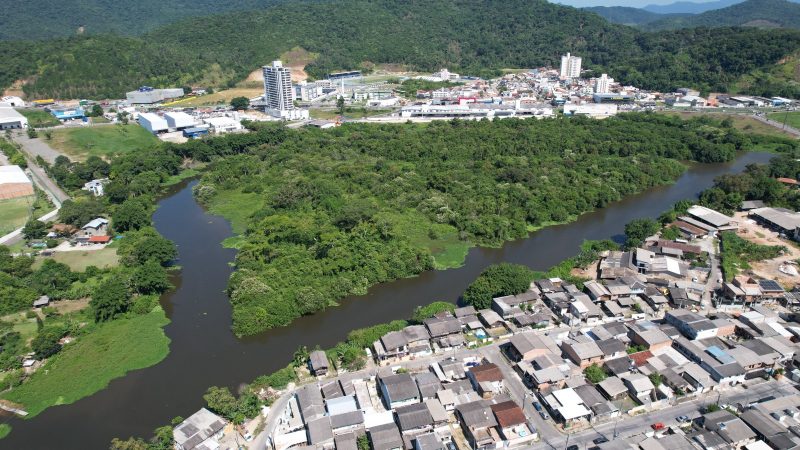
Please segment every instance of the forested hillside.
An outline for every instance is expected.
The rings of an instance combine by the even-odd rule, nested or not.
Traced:
[[[18,40],[41,39],[72,36],[78,33],[114,33],[124,35],[133,35],[148,31],[159,26],[194,16],[203,16],[223,12],[266,8],[282,0],[141,0],[122,2],[111,0],[25,0],[11,3],[0,9],[0,40]]]
[[[613,23],[634,26],[645,24],[673,16],[651,12],[644,9],[631,7],[615,6],[608,7],[604,6],[597,6],[584,8],[584,10],[592,12],[599,15],[605,19]],[[677,14],[674,16],[683,16]]]
[[[800,5],[786,0],[748,0],[725,8],[708,11],[701,14],[675,17],[668,17],[648,23],[647,28],[653,30],[700,27],[738,26],[772,28],[791,28],[796,29],[800,28]]]
[[[689,85],[705,90],[723,91],[745,74],[755,70],[766,70],[800,46],[800,31],[719,28],[682,30],[653,34],[610,23],[595,14],[538,0],[415,0],[400,2],[388,0],[344,0],[331,3],[308,1],[283,4],[257,12],[233,13],[192,19],[154,31],[138,39],[104,36],[67,38],[53,41],[5,43],[0,49],[5,71],[0,71],[0,88],[26,78],[25,92],[32,97],[117,97],[142,84],[161,86],[191,83],[218,87],[241,80],[245,75],[296,46],[320,55],[306,70],[318,78],[333,70],[362,68],[367,70],[380,63],[403,64],[412,69],[433,70],[446,67],[464,74],[491,75],[506,67],[535,67],[558,64],[560,55],[568,51],[583,56],[585,67],[600,69],[621,81],[650,89],[667,90]]]
[[[469,244],[496,245],[506,240],[524,237],[532,227],[566,220],[652,186],[671,182],[685,169],[679,160],[726,161],[747,144],[749,139],[735,130],[707,122],[684,122],[675,117],[652,115],[627,115],[603,121],[585,119],[476,122],[455,121],[416,125],[374,125],[350,124],[334,130],[275,130],[271,124],[248,136],[249,145],[234,136],[228,146],[215,141],[192,141],[179,149],[196,158],[214,161],[194,192],[199,200],[234,220],[234,226],[247,232],[238,240],[237,269],[229,285],[236,334],[251,334],[267,328],[289,324],[295,317],[321,309],[349,294],[363,294],[373,284],[420,273],[435,266],[443,256],[452,258],[451,249]],[[252,145],[263,136],[265,146]],[[216,161],[221,151],[227,157]]]

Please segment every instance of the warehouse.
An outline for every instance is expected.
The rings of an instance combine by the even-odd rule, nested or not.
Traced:
[[[800,213],[783,208],[764,207],[751,210],[749,216],[764,226],[791,238],[798,239],[797,231],[800,226]]]
[[[191,128],[195,126],[195,121],[193,117],[183,112],[168,112],[164,114],[168,127],[169,128],[178,131],[182,130],[186,128]]]
[[[19,166],[14,165],[10,166],[0,166],[0,200],[16,198],[34,195],[34,189],[31,181]]]
[[[28,124],[28,120],[9,105],[5,103],[0,103],[0,130],[27,128]]]
[[[168,131],[169,127],[167,121],[160,116],[154,113],[140,113],[138,119],[138,123],[144,128],[154,134]]]
[[[225,117],[214,117],[210,118],[204,119],[202,121],[210,127],[210,131],[216,134],[221,134],[243,130],[243,127],[240,121],[235,118]]]
[[[127,92],[126,97],[129,104],[152,104],[159,103],[165,100],[183,97],[184,93],[182,88],[162,89],[156,89],[146,86],[144,86],[134,91]]]
[[[51,109],[50,112],[55,118],[61,121],[81,119],[85,118],[85,111],[80,107],[75,108],[71,108]]]

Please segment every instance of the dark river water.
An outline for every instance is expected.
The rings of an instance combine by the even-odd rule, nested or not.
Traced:
[[[626,223],[635,218],[657,216],[678,200],[692,198],[711,185],[717,175],[742,171],[747,164],[768,162],[772,154],[749,153],[728,164],[694,165],[673,185],[652,189],[581,217],[575,222],[536,231],[527,239],[511,242],[498,249],[472,248],[462,268],[427,272],[420,276],[375,286],[364,296],[347,298],[337,307],[297,320],[289,327],[269,331],[254,337],[238,339],[230,333],[230,307],[224,291],[236,252],[221,247],[220,242],[232,233],[225,219],[207,214],[194,200],[191,193],[193,182],[179,185],[160,201],[154,220],[157,230],[178,245],[181,273],[176,279],[177,289],[163,296],[162,303],[172,321],[164,330],[171,340],[170,353],[164,361],[152,367],[132,372],[122,378],[112,381],[106,389],[69,405],[53,407],[31,420],[11,419],[12,433],[0,442],[0,448],[61,450],[106,449],[113,437],[151,436],[152,430],[179,415],[186,417],[204,405],[202,394],[212,385],[236,387],[261,375],[285,366],[300,345],[329,347],[342,340],[350,330],[409,316],[415,307],[437,300],[455,301],[473,279],[490,264],[506,261],[525,264],[535,269],[546,269],[577,252],[582,240],[619,237]]]

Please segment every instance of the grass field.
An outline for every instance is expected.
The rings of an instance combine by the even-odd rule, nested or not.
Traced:
[[[46,257],[38,256],[33,267],[38,268],[43,263],[45,259],[51,259],[69,266],[71,270],[78,272],[84,272],[88,266],[95,266],[99,268],[108,268],[116,266],[120,263],[116,248],[105,248],[100,250],[59,252],[54,253],[53,256]]]
[[[71,158],[81,160],[93,155],[105,157],[118,153],[124,153],[156,146],[160,141],[153,135],[137,124],[102,126],[59,129],[52,132],[52,138],[48,144],[66,154]]]
[[[768,115],[769,119],[782,123],[785,121],[786,125],[800,130],[800,112],[787,112],[789,113],[780,112],[778,113],[773,113]]]
[[[0,200],[0,236],[4,235],[24,225],[27,221],[29,217],[31,207],[35,199],[35,196],[28,196],[19,198],[4,200]]]
[[[19,109],[18,112],[19,112],[28,119],[29,125],[35,128],[39,128],[56,126],[61,124],[60,121],[49,113],[41,109]]]
[[[223,104],[227,105],[235,97],[245,97],[249,99],[263,94],[263,87],[261,88],[234,88],[213,93],[197,97],[193,97],[177,100],[173,102],[163,104],[163,106],[168,107],[182,108],[189,107],[212,106]]]
[[[120,319],[98,325],[96,329],[78,338],[74,343],[66,345],[62,352],[53,357],[24,384],[2,395],[3,399],[22,405],[29,414],[26,418],[34,417],[50,406],[72,403],[105,388],[111,380],[123,376],[130,371],[151,366],[163,360],[169,352],[169,341],[162,329],[169,321],[161,307],[156,307],[150,314]]]
[[[433,223],[417,211],[409,210],[402,214],[394,214],[387,217],[395,226],[398,234],[408,237],[412,244],[418,247],[428,248],[434,258],[434,265],[437,270],[460,267],[463,263],[469,249],[472,245],[468,242],[460,240],[456,228],[450,225]]]
[[[241,234],[246,230],[248,217],[263,207],[263,198],[260,194],[254,193],[243,193],[239,191],[219,191],[210,205],[208,209],[213,214],[222,216],[231,222],[232,228],[234,234]]]
[[[679,116],[686,119],[703,115],[722,120],[729,117],[733,122],[734,127],[744,132],[767,135],[785,137],[793,137],[793,136],[778,129],[757,120],[747,115],[741,114],[704,113],[675,112],[670,111],[665,113]]]

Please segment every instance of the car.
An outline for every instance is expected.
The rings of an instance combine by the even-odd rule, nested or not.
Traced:
[[[243,436],[243,437],[245,440],[245,441],[249,442],[253,440],[253,435],[248,431],[246,431]]]
[[[475,367],[479,365],[479,363],[477,362],[467,362],[465,365],[468,367]]]
[[[603,436],[602,436],[593,440],[593,443],[598,445],[604,443],[608,442],[608,439]]]
[[[538,401],[534,401],[533,404],[533,405],[537,412],[538,411],[542,411],[542,406]]]
[[[659,431],[664,429],[667,427],[661,422],[656,422],[651,425],[651,428],[656,431]]]
[[[566,450],[579,450],[579,446],[577,445],[569,445]]]
[[[547,420],[551,419],[550,418],[548,414],[545,411],[541,411],[539,412],[542,418],[542,419]]]
[[[684,415],[682,415],[676,418],[676,420],[680,423],[685,423],[690,421],[691,420],[688,416]]]

